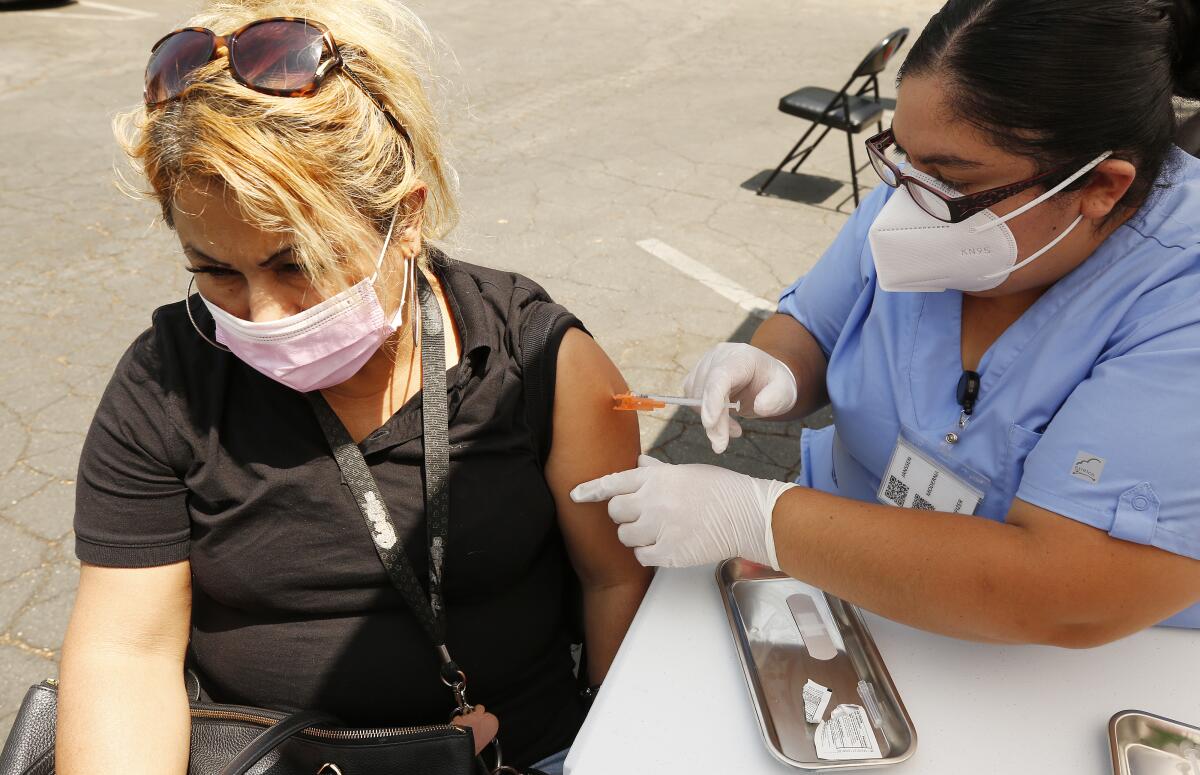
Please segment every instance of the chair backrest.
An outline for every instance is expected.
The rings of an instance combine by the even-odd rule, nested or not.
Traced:
[[[892,56],[902,47],[909,33],[909,28],[901,28],[884,37],[867,55],[855,71],[852,78],[876,75],[884,70]]]

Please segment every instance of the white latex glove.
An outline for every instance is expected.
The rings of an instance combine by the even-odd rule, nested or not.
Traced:
[[[736,438],[742,436],[742,429],[725,405],[730,402],[741,402],[740,416],[751,418],[767,418],[785,414],[796,404],[798,391],[795,377],[785,364],[762,350],[745,343],[721,343],[708,351],[685,379],[683,390],[687,397],[702,399],[701,420],[715,453],[720,454],[724,452],[731,437]]]
[[[684,567],[707,564],[731,557],[741,557],[779,569],[772,532],[772,512],[779,495],[797,485],[759,479],[714,466],[697,464],[671,465],[642,454],[638,468],[612,474],[579,485],[570,494],[577,503],[609,500],[608,511],[612,520],[619,525],[618,536],[624,545],[634,548],[637,559],[645,566]]]

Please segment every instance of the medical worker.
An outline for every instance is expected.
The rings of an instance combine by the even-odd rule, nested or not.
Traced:
[[[835,425],[803,434],[801,476],[796,484],[760,480],[709,465],[668,465],[643,457],[639,468],[586,483],[572,493],[578,501],[605,500],[623,539],[646,565],[688,566],[738,555],[773,566],[860,606],[920,628],[968,639],[1086,647],[1110,641],[1157,623],[1200,628],[1200,162],[1174,147],[1173,95],[1200,97],[1197,3],[1156,0],[950,0],[930,21],[901,68],[894,124],[866,144],[882,184],[865,200],[815,267],[782,294],[778,313],[762,324],[750,344],[721,344],[706,354],[685,381],[686,393],[703,399],[702,421],[717,453],[741,430],[722,403],[739,399],[744,417],[796,420],[831,402]]]

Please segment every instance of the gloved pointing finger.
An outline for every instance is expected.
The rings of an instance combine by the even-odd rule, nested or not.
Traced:
[[[629,483],[633,474],[641,475],[640,485],[635,492],[618,493],[609,503],[610,514],[618,524],[618,536],[623,544],[634,548],[637,559],[645,565],[683,567],[704,564],[738,555],[777,568],[772,527],[774,506],[780,496],[795,484],[759,479],[711,465],[670,465],[642,455],[637,470],[614,475],[616,481]]]
[[[631,469],[626,471],[606,475],[597,479],[580,484],[571,491],[570,496],[573,501],[577,503],[600,502],[608,500],[618,495],[636,492],[644,484],[645,476],[639,469]]]
[[[577,503],[599,502],[609,500],[619,495],[627,495],[638,491],[648,478],[647,467],[654,465],[666,465],[649,456],[641,455],[639,459],[639,467],[616,473],[606,475],[597,479],[582,483],[573,489],[570,494],[571,499]]]

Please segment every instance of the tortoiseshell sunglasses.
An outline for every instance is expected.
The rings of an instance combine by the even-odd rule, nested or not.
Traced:
[[[1012,184],[992,188],[972,194],[953,196],[939,190],[927,181],[904,172],[893,162],[887,158],[886,151],[896,143],[892,130],[888,129],[866,140],[866,146],[871,163],[883,182],[894,188],[904,185],[912,198],[926,213],[943,222],[957,223],[1039,183],[1062,174],[1063,168],[1051,170]],[[1098,160],[1082,172],[1088,171]]]
[[[276,17],[253,21],[228,35],[217,35],[207,28],[197,27],[184,28],[167,34],[154,45],[146,68],[144,100],[148,107],[157,106],[182,96],[189,84],[191,73],[220,56],[226,56],[231,74],[238,82],[255,91],[273,96],[300,97],[312,95],[330,72],[339,69],[381,110],[390,124],[410,144],[409,135],[400,122],[366,86],[344,61],[331,33],[322,25],[314,21],[291,17]]]

